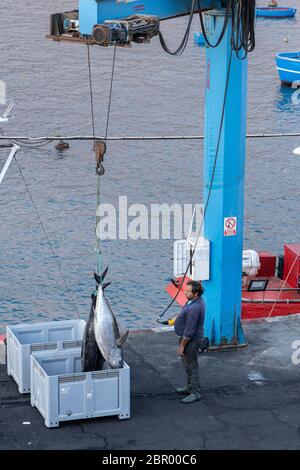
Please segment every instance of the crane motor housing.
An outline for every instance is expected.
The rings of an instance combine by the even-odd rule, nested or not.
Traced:
[[[131,42],[144,43],[150,42],[151,38],[159,33],[159,25],[160,23],[159,18],[146,15],[133,15],[122,20],[107,20],[102,24],[98,24],[94,26],[92,34],[93,39],[96,44],[104,46],[115,45],[130,45]]]

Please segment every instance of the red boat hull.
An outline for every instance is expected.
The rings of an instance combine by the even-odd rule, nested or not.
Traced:
[[[261,265],[260,269],[255,277],[244,276],[242,280],[242,319],[253,319],[300,314],[300,244],[284,245],[284,270],[282,279],[275,276],[276,266],[276,256],[269,253],[259,253],[260,261]],[[175,280],[177,287],[171,282],[167,285],[166,290],[172,298],[176,297],[176,301],[181,307],[185,304],[187,300],[184,293],[185,287],[190,278],[186,277],[181,287],[181,283],[183,278],[181,277]],[[266,290],[256,291],[249,290],[252,280],[262,280],[266,282],[267,286]]]

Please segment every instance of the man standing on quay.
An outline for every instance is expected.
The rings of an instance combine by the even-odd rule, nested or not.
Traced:
[[[205,312],[205,304],[202,295],[204,291],[200,281],[195,281],[189,280],[186,285],[185,294],[188,300],[186,304],[177,315],[174,326],[175,333],[179,338],[179,347],[177,352],[181,357],[187,376],[187,383],[186,387],[176,389],[178,393],[187,394],[188,396],[180,401],[185,404],[192,403],[201,399],[200,390],[200,378],[198,360],[198,351],[201,345],[203,339]]]

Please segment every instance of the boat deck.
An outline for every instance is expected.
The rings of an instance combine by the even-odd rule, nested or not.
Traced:
[[[289,284],[286,283],[281,279],[277,277],[269,277],[268,280],[268,285],[266,291],[250,292],[247,289],[249,283],[248,281],[247,287],[242,289],[242,299],[250,299],[254,301],[263,301],[276,302],[287,299],[292,300],[298,300],[300,307],[300,289],[292,289]],[[258,280],[261,278],[252,278]]]
[[[300,361],[300,315],[267,320],[247,321],[243,323],[248,346],[239,350],[206,352],[199,355],[202,378],[202,400],[190,405],[181,404],[180,399],[174,388],[184,384],[184,375],[180,361],[176,356],[177,340],[171,328],[167,327],[163,330],[147,330],[131,333],[125,349],[125,359],[131,368],[131,420],[120,421],[115,417],[100,418],[62,423],[59,428],[49,429],[45,427],[43,418],[36,409],[31,407],[29,395],[20,396],[15,382],[6,375],[4,365],[0,370],[0,398],[1,410],[0,433],[0,449],[93,449],[98,451],[152,449],[300,449],[300,409],[299,405],[300,365],[292,362],[292,355]],[[295,341],[299,341],[298,354]]]
[[[279,278],[274,276],[265,276],[261,277],[246,277],[242,292],[242,319],[248,319],[265,318],[288,315],[296,314],[300,312],[300,289],[293,289],[290,285]],[[268,281],[267,288],[265,291],[251,292],[248,289],[251,280],[260,280],[260,279]],[[189,279],[187,276],[175,301],[182,307],[186,302],[186,297],[184,293],[185,286]],[[177,287],[171,282],[167,285],[166,290],[173,299],[175,297],[178,291]],[[182,278],[177,278],[178,285],[180,285]]]

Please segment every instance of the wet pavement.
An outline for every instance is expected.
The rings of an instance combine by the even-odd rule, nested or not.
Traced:
[[[202,381],[202,400],[189,405],[181,404],[181,397],[176,393],[175,388],[185,384],[185,378],[180,359],[176,356],[177,340],[172,330],[168,327],[164,330],[146,330],[131,333],[124,351],[125,361],[131,366],[131,419],[119,421],[115,416],[60,423],[59,428],[46,429],[43,418],[36,408],[31,408],[29,395],[20,395],[13,379],[7,376],[5,366],[0,366],[0,450],[8,449],[125,450],[150,449],[154,450],[249,449],[300,449],[300,314],[285,318],[278,318],[268,321],[244,322],[243,327],[249,346],[238,350],[205,352],[199,355]]]

